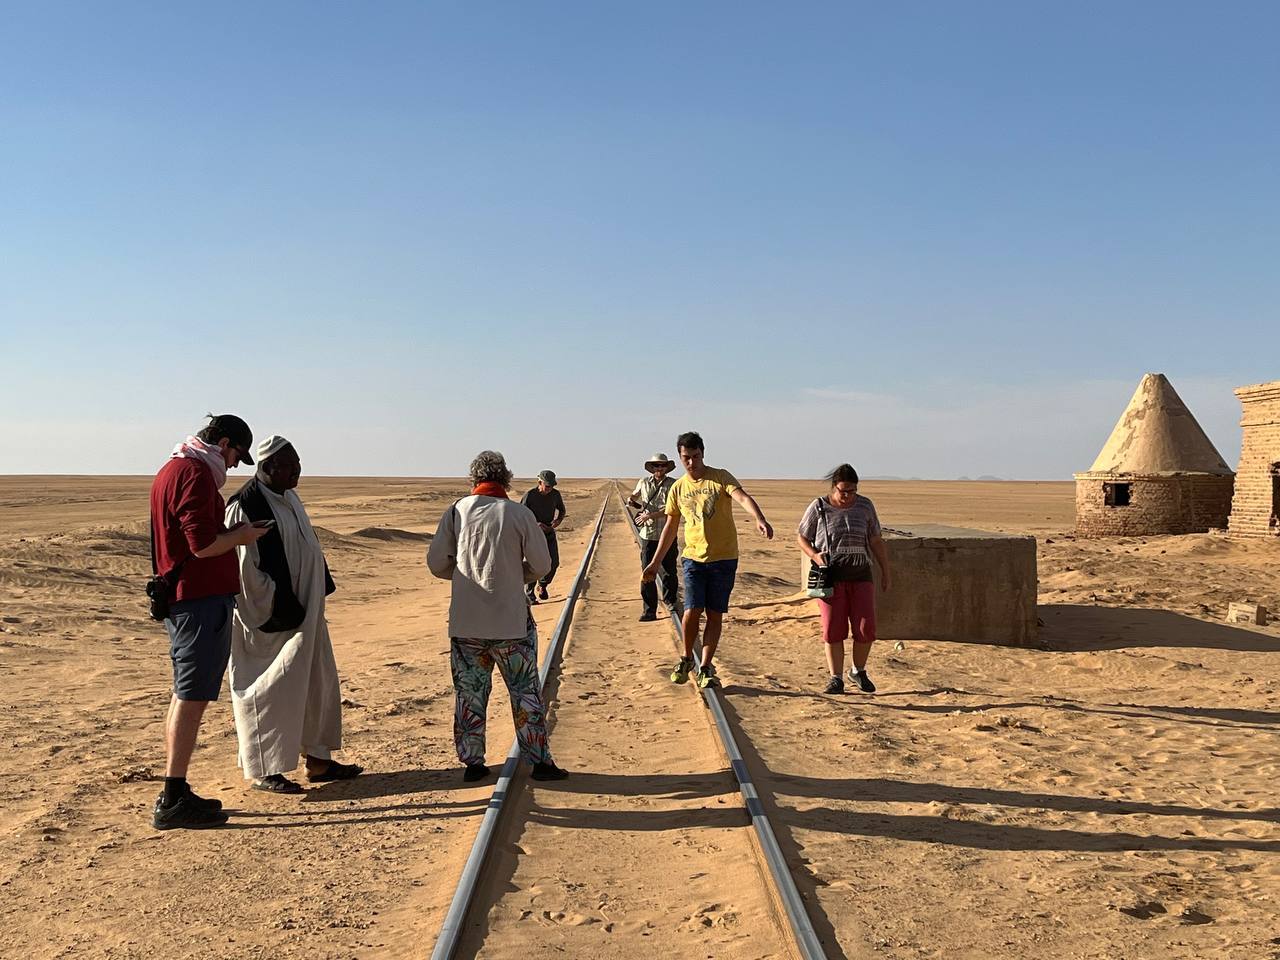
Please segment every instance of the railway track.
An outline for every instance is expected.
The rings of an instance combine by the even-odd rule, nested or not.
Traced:
[[[666,679],[671,649],[655,629],[634,623],[638,566],[633,540],[638,535],[620,496],[606,496],[539,670],[552,713],[551,742],[558,761],[573,772],[568,782],[535,785],[522,770],[513,741],[431,955],[433,960],[465,956],[591,956],[597,958],[692,952],[719,958],[789,956],[813,960],[826,957],[778,845],[756,786],[714,689],[677,688]],[[678,614],[668,611],[678,639]]]

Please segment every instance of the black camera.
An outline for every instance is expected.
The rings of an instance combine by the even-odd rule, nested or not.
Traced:
[[[156,621],[164,621],[169,617],[170,609],[170,586],[166,578],[159,576],[154,576],[147,581],[145,588],[146,595],[150,598],[150,617]]]

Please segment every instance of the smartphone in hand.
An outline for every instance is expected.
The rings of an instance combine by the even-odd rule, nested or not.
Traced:
[[[276,525],[276,521],[273,519],[267,519],[269,520],[253,521],[252,526],[256,528],[267,530],[273,529]]]

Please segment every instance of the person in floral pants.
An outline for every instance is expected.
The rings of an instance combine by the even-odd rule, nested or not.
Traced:
[[[497,665],[509,692],[514,722],[522,759],[531,764],[550,764],[552,759],[549,749],[537,662],[537,628],[530,616],[526,636],[515,640],[496,640],[451,638],[451,666],[456,698],[454,726],[455,747],[460,761],[469,768],[477,764],[484,765],[486,749],[485,731],[488,700],[491,692],[493,666]]]
[[[455,748],[465,768],[464,781],[478,781],[491,774],[486,762],[486,716],[494,664],[498,666],[510,694],[514,722],[522,758],[532,765],[531,777],[536,780],[562,780],[569,774],[554,763],[549,749],[545,712],[537,666],[537,631],[523,585],[547,574],[552,565],[546,538],[530,509],[508,498],[512,474],[500,452],[482,451],[471,464],[472,491],[444,511],[428,551],[427,564],[433,576],[451,581],[449,620],[452,677],[455,688]]]

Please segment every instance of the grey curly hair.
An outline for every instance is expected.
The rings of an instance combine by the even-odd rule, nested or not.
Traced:
[[[473,484],[489,481],[499,483],[505,488],[509,488],[513,477],[512,471],[508,468],[504,456],[498,451],[486,450],[479,453],[472,461],[469,468],[470,478]]]

